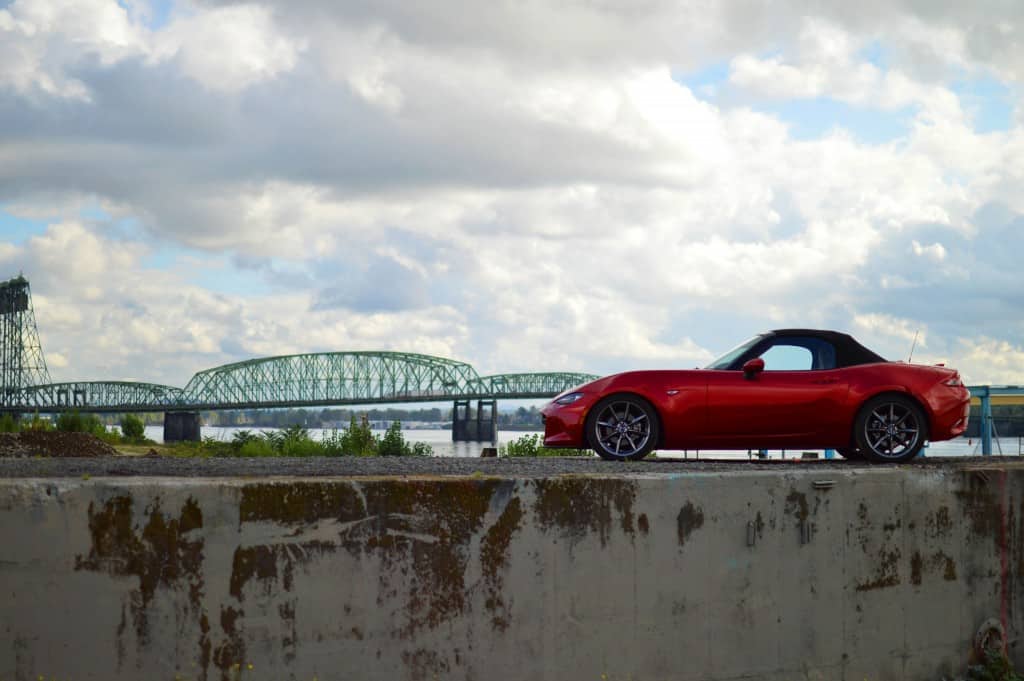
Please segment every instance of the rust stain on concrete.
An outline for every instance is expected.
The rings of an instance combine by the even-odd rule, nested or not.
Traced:
[[[635,532],[633,508],[637,489],[636,481],[620,479],[564,478],[535,480],[536,492],[534,511],[538,524],[545,530],[556,528],[576,541],[595,532],[599,537],[602,547],[607,545],[613,524],[613,509],[618,514],[619,526],[624,533],[632,536]]]
[[[509,564],[509,548],[513,534],[520,529],[523,516],[522,506],[519,497],[513,497],[507,504],[500,517],[489,529],[481,542],[480,559],[486,591],[485,607],[492,615],[491,624],[496,631],[506,631],[511,620],[511,602],[506,603],[503,591],[503,581],[502,572]]]
[[[362,517],[366,510],[356,488],[347,482],[317,482],[296,481],[284,483],[263,483],[246,485],[242,490],[239,508],[239,523],[266,521],[282,524],[297,524],[310,523],[329,518],[345,520]]]
[[[158,500],[144,510],[146,522],[140,531],[133,521],[133,498],[123,494],[109,500],[98,510],[92,502],[88,508],[88,523],[92,546],[87,556],[76,555],[75,571],[101,572],[118,577],[134,577],[138,579],[138,586],[129,601],[135,631],[140,643],[147,644],[149,635],[147,609],[159,588],[187,592],[190,607],[197,612],[201,609],[203,544],[201,536],[191,540],[186,535],[203,526],[202,514],[195,500],[189,497],[176,518],[163,514]]]
[[[900,550],[895,548],[888,552],[883,548],[879,553],[879,560],[875,578],[868,582],[860,583],[855,587],[858,592],[869,591],[896,586],[900,583],[899,568]]]
[[[687,540],[694,531],[702,527],[704,523],[704,513],[702,508],[694,505],[690,500],[681,508],[677,518],[677,536],[679,545],[684,546]]]

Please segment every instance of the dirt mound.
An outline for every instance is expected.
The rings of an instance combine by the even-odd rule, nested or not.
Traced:
[[[0,457],[87,457],[112,456],[118,454],[113,447],[90,434],[84,433],[52,431],[54,432],[29,431],[20,433],[0,433]]]

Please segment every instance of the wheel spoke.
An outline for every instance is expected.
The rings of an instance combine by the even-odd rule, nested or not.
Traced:
[[[597,425],[602,426],[608,428],[612,428],[613,424],[609,422],[605,421],[599,421],[601,420],[597,421]]]
[[[631,448],[631,453],[635,452],[638,449],[634,441],[627,432],[623,434],[629,443]]]

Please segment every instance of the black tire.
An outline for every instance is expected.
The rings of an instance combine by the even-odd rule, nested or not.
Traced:
[[[586,440],[602,459],[622,461],[643,459],[656,445],[660,435],[660,423],[656,410],[645,400],[633,395],[613,395],[603,399],[593,407],[586,422]]]
[[[876,463],[902,463],[913,459],[920,451],[928,437],[928,423],[923,411],[912,399],[896,394],[884,394],[871,399],[862,406],[855,420],[853,438],[857,449],[869,461]]]
[[[846,447],[844,448],[837,448],[836,450],[844,459],[852,461],[861,461],[865,459],[862,452],[854,447]]]

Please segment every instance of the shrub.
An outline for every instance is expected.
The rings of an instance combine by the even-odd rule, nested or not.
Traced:
[[[135,415],[131,414],[125,414],[120,421],[121,434],[127,439],[133,441],[140,441],[145,439],[145,425],[142,419]]]
[[[83,432],[83,416],[76,410],[66,412],[62,412],[58,417],[56,426],[58,431],[69,432]]]
[[[118,435],[107,432],[106,427],[95,414],[82,415],[77,409],[61,413],[57,421],[57,429],[66,432],[81,432],[91,434],[106,441],[119,441]]]
[[[394,421],[389,427],[380,441],[378,448],[378,454],[381,456],[401,456],[406,453],[408,446],[405,441],[401,430],[401,426],[398,421]]]
[[[352,415],[349,427],[341,437],[341,447],[346,455],[355,456],[372,456],[377,455],[378,441],[370,428],[365,414],[358,424],[355,415]]]
[[[20,424],[21,429],[36,432],[47,432],[53,430],[53,424],[47,419],[41,418],[38,413],[35,413],[31,421],[27,424]]]
[[[590,457],[594,455],[592,451],[587,449],[549,448],[543,447],[540,434],[527,434],[511,441],[499,447],[499,456],[506,457]]]
[[[12,414],[6,413],[0,419],[0,433],[14,433],[19,431],[19,424],[14,418]]]

